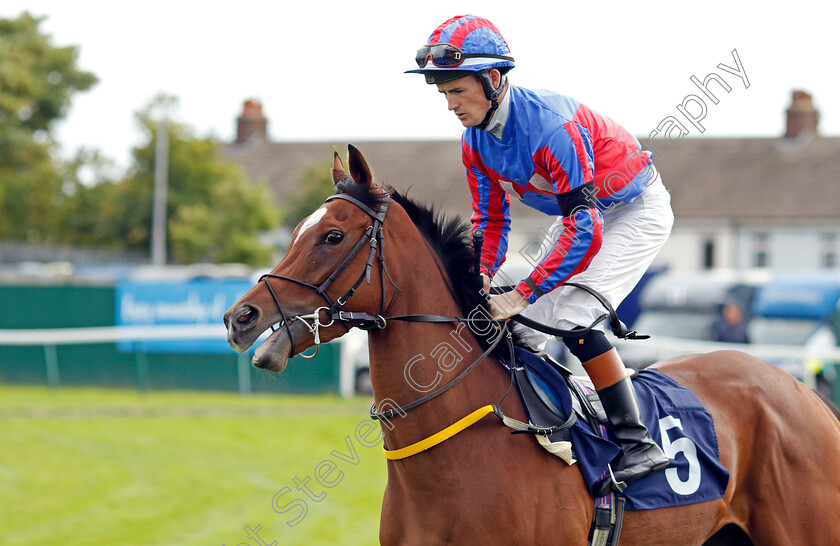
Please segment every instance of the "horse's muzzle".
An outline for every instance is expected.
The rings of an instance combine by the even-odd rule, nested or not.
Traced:
[[[237,308],[229,310],[224,317],[224,323],[227,329],[227,343],[236,351],[242,353],[252,346],[263,330],[259,330],[257,327],[261,314],[259,310],[248,304],[244,304]]]

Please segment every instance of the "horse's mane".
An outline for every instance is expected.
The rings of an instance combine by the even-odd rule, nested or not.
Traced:
[[[486,303],[478,291],[482,288],[480,277],[472,272],[473,253],[470,228],[469,224],[459,216],[445,216],[431,206],[419,203],[389,187],[381,188],[358,184],[348,178],[336,184],[336,193],[344,193],[353,197],[374,210],[384,201],[386,195],[390,195],[392,199],[401,205],[425,239],[432,247],[441,261],[453,288],[456,299],[464,318],[477,307],[486,308]]]
[[[426,240],[432,247],[441,261],[450,281],[463,316],[467,315],[478,307],[486,308],[486,302],[479,292],[483,286],[480,276],[472,272],[474,257],[471,239],[470,225],[461,216],[446,216],[430,206],[424,205],[397,192],[393,192],[392,198],[402,206]]]

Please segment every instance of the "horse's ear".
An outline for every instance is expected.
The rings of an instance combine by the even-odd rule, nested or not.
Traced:
[[[351,144],[352,145],[348,145],[349,155],[349,163],[351,176],[357,183],[369,186],[373,186],[373,177],[370,169],[366,161],[359,150]]]
[[[334,152],[334,165],[331,171],[332,178],[334,184],[336,184],[343,179],[349,176],[347,172],[344,169],[343,165],[337,152]]]

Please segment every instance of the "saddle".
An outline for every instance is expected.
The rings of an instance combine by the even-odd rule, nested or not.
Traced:
[[[611,462],[621,450],[613,441],[612,430],[596,392],[588,379],[575,376],[566,368],[547,355],[539,355],[519,347],[513,347],[509,356],[498,359],[509,372],[525,407],[529,423],[520,423],[517,432],[534,434],[540,445],[569,463],[577,465],[590,492],[595,500],[596,510],[592,528],[597,535],[590,544],[615,545],[617,541],[623,510],[641,510],[675,506],[716,500],[723,497],[729,478],[729,471],[721,464],[713,417],[696,396],[673,379],[654,369],[645,369],[634,373],[633,382],[648,429],[672,462],[667,470],[632,482],[620,493],[612,493],[607,497],[598,497],[594,494],[600,482],[609,476]]]
[[[591,430],[596,431],[608,422],[605,411],[589,377],[575,376],[572,371],[546,353],[533,353],[521,347],[515,347],[513,361],[500,359],[502,366],[510,373],[528,415],[530,427],[517,432],[534,434],[545,439],[540,441],[544,447],[551,443],[572,443],[572,429],[579,419]],[[578,458],[572,446],[571,456],[566,457],[564,452],[552,452],[570,464],[576,462]]]
[[[536,354],[515,346],[513,362],[499,360],[511,376],[528,415],[530,427],[524,427],[514,432],[534,434],[542,447],[571,465],[578,461],[577,447],[578,443],[573,441],[573,428],[580,419],[589,430],[598,431],[606,438],[604,427],[608,422],[603,406],[590,380],[586,377],[574,376],[570,370],[545,353]],[[619,540],[623,518],[625,500],[612,494],[595,499],[595,511],[589,534],[588,545],[616,546]]]

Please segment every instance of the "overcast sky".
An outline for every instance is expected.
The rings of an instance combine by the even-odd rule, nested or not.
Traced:
[[[219,1],[147,0],[140,2],[41,0],[1,0],[0,17],[16,17],[24,10],[47,18],[41,28],[53,36],[53,44],[80,46],[80,67],[96,74],[101,82],[91,90],[76,96],[67,120],[58,127],[57,138],[68,152],[82,145],[97,148],[124,165],[131,147],[142,143],[133,114],[160,90],[180,98],[179,120],[195,128],[200,136],[211,134],[225,141],[234,139],[235,121],[246,98],[259,98],[268,118],[272,141],[319,140],[344,143],[375,139],[436,138],[458,139],[462,128],[439,94],[418,75],[402,73],[413,66],[414,53],[437,25],[455,14],[474,13],[491,19],[504,35],[518,64],[510,76],[514,84],[557,91],[574,97],[641,136],[649,135],[668,116],[675,116],[689,131],[689,136],[780,136],[784,129],[784,116],[793,88],[811,92],[821,113],[821,133],[840,136],[840,77],[836,67],[839,50],[837,19],[825,10],[829,3],[812,1],[782,2],[602,2],[554,0],[550,2],[428,0],[413,3],[355,0],[282,1]],[[714,83],[709,86],[719,101],[716,105],[691,82],[692,75],[702,80],[714,71],[731,87],[729,93]],[[703,105],[706,109],[699,131],[676,108],[687,100],[688,112],[699,117]],[[736,69],[735,50],[747,79],[718,68],[719,63]],[[702,107],[690,95],[703,99]]]

